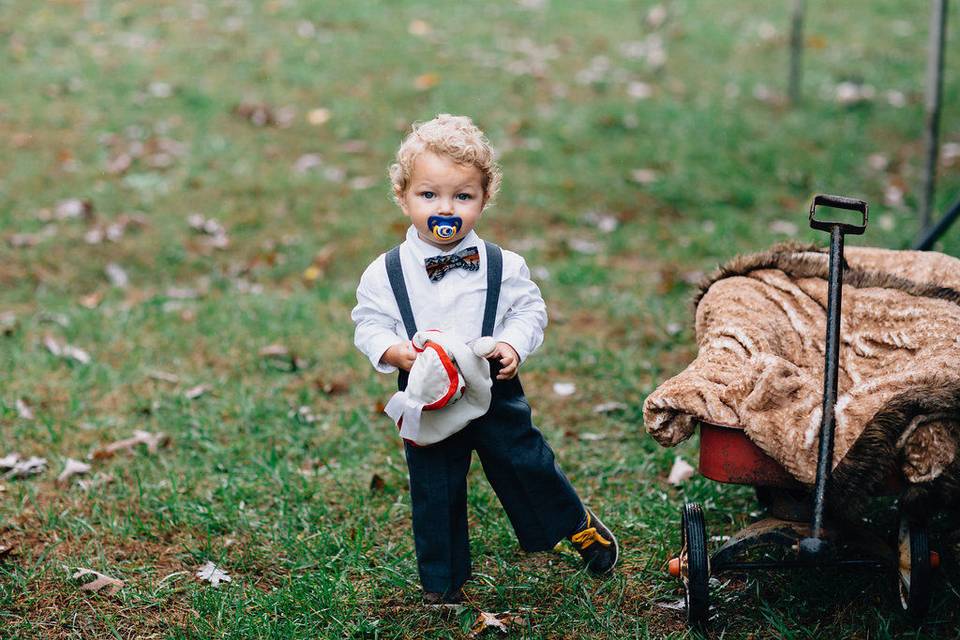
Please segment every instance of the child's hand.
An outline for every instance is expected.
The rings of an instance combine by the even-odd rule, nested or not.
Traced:
[[[493,352],[487,358],[491,360],[498,360],[502,367],[497,376],[497,380],[508,380],[514,378],[517,374],[520,359],[518,354],[512,346],[505,342],[498,342]]]
[[[405,341],[393,345],[387,349],[381,357],[381,362],[409,372],[418,354],[413,348],[409,341]]]

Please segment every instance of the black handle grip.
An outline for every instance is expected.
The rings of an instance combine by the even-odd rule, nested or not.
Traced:
[[[823,194],[816,194],[810,208],[809,221],[811,228],[819,230],[829,231],[835,226],[839,227],[843,233],[858,235],[865,233],[868,220],[868,204],[864,201],[843,196]],[[861,224],[856,224],[835,220],[816,219],[816,209],[818,205],[824,208],[831,208],[861,212]]]

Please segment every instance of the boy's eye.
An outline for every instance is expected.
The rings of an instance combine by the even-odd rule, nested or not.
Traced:
[[[421,194],[421,196],[428,200],[433,198],[435,196],[434,192],[430,191],[426,191]]]
[[[461,193],[456,196],[458,200],[465,201],[469,200],[473,197],[469,194],[465,193]]]

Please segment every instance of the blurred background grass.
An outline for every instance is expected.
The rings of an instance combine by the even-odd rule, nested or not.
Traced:
[[[729,534],[755,510],[749,491],[694,479],[679,490],[664,483],[675,452],[659,450],[642,432],[641,403],[658,382],[680,370],[694,353],[688,299],[698,276],[734,255],[785,239],[826,242],[806,227],[806,206],[817,191],[861,197],[871,204],[871,227],[858,243],[902,249],[917,233],[928,3],[917,1],[808,2],[802,104],[785,103],[789,2],[498,1],[485,3],[129,2],[14,2],[0,4],[0,311],[8,314],[0,345],[0,452],[48,457],[52,469],[37,478],[5,482],[0,497],[0,534],[19,550],[0,565],[0,618],[13,637],[298,637],[462,635],[479,611],[520,611],[528,636],[683,636],[682,613],[657,605],[675,602],[680,592],[661,567],[677,540],[678,508],[685,498],[706,501],[710,528]],[[448,616],[419,610],[402,452],[388,420],[377,411],[395,382],[375,374],[353,346],[349,313],[362,267],[401,239],[405,221],[390,201],[385,169],[409,124],[443,112],[471,115],[499,148],[505,188],[480,225],[481,235],[524,254],[548,301],[551,323],[544,346],[524,367],[523,377],[538,421],[579,490],[615,525],[626,553],[619,578],[599,584],[582,575],[570,554],[522,555],[482,474],[474,470],[470,494],[476,573],[468,608]],[[782,579],[726,585],[714,628],[735,637],[900,637],[909,632],[883,582],[837,579],[826,586]],[[113,481],[91,492],[53,483],[61,463],[139,428],[169,433],[173,443],[162,451],[96,464]],[[937,212],[960,194],[960,115],[952,70],[960,49],[949,27]],[[82,594],[62,567],[89,566],[128,583],[114,598]],[[926,631],[912,633],[956,637],[956,590],[948,572]],[[216,591],[190,580],[191,570],[208,559],[219,562],[237,578]],[[90,352],[87,365],[55,357],[43,346],[47,336]],[[283,344],[300,362],[294,367],[258,355],[267,344]],[[953,231],[938,248],[957,255],[960,231]],[[578,384],[572,398],[552,393],[559,381]],[[627,408],[602,415],[591,408],[611,400]],[[34,408],[35,420],[19,417],[17,398]],[[191,401],[184,391],[202,383],[210,391]],[[678,450],[692,461],[694,443]]]

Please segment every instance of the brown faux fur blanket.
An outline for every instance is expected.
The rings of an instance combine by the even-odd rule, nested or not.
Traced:
[[[937,253],[847,247],[842,303],[840,364],[832,492],[834,496],[864,497],[895,471],[906,481],[906,498],[917,509],[930,499],[960,501],[960,463],[957,452],[960,435],[960,260]],[[823,388],[828,256],[825,249],[795,245],[779,245],[764,253],[739,257],[726,264],[704,283],[696,300],[697,357],[683,372],[660,385],[644,402],[645,427],[662,446],[673,446],[691,435],[697,421],[742,428],[755,443],[803,483],[814,483]]]

